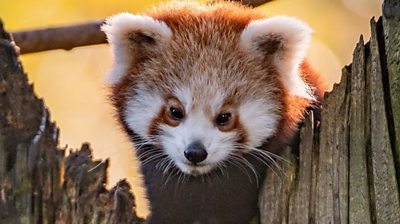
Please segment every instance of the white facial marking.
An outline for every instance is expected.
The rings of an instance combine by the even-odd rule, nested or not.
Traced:
[[[223,132],[219,131],[208,118],[201,107],[199,110],[189,113],[186,119],[177,127],[173,127],[166,125],[161,126],[162,133],[161,136],[161,142],[168,155],[183,172],[192,173],[198,173],[202,174],[207,172],[216,166],[216,163],[220,162],[226,158],[236,148],[232,147],[235,142],[236,134],[232,132]],[[198,140],[205,146],[208,155],[206,159],[198,164],[202,166],[195,167],[190,165],[190,161],[184,156],[184,152],[191,143]]]
[[[189,111],[190,107],[192,104],[192,97],[190,89],[186,87],[182,88],[176,89],[174,91],[175,96],[179,99],[182,104],[183,104],[184,108],[185,111]]]
[[[274,63],[281,75],[281,80],[284,86],[291,94],[310,99],[314,99],[311,88],[302,80],[299,74],[299,67],[305,57],[311,38],[312,31],[310,27],[300,20],[291,17],[283,16],[277,16],[269,18],[252,21],[248,25],[243,31],[241,35],[241,44],[243,48],[253,55],[256,51],[256,55],[263,54],[260,50],[259,41],[265,39],[278,37],[282,39],[282,49],[280,49],[273,55]]]
[[[249,141],[248,144],[251,147],[258,147],[269,137],[273,135],[276,130],[280,118],[279,115],[279,111],[275,102],[271,100],[260,99],[246,102],[239,107],[239,111],[241,122],[247,129]]]
[[[102,31],[106,33],[108,41],[113,49],[114,61],[114,65],[107,78],[110,84],[116,84],[121,81],[122,77],[126,74],[130,64],[134,55],[131,51],[132,40],[130,40],[128,35],[133,32],[141,32],[152,37],[159,42],[168,42],[172,35],[172,31],[164,22],[156,20],[148,16],[140,15],[135,15],[128,13],[121,13],[107,18],[105,24],[101,28]]]
[[[209,172],[228,159],[229,155],[234,153],[237,149],[237,141],[240,136],[236,130],[225,132],[220,131],[213,123],[210,119],[214,115],[205,114],[204,105],[196,105],[196,110],[191,110],[192,106],[192,96],[188,88],[184,88],[175,92],[177,97],[184,105],[187,111],[186,117],[178,126],[174,127],[164,124],[160,126],[160,142],[169,158],[173,160],[174,164],[183,172],[194,175],[199,174],[203,174]],[[259,147],[266,139],[274,134],[279,120],[277,105],[274,101],[262,99],[250,101],[243,103],[239,108],[240,123],[244,126],[248,135],[249,141],[246,145],[251,151],[251,147]],[[184,152],[190,144],[195,141],[199,141],[204,145],[208,155],[206,159],[198,164],[200,166],[193,166],[184,155]],[[221,106],[222,102],[224,102],[217,96],[211,100],[210,105],[215,105],[219,103],[218,110]],[[219,112],[217,109],[214,114]]]
[[[149,139],[148,134],[151,122],[155,117],[157,117],[164,103],[163,98],[158,94],[150,91],[140,87],[135,90],[135,97],[128,100],[125,111],[125,121],[128,125],[128,127],[136,133],[145,138]]]

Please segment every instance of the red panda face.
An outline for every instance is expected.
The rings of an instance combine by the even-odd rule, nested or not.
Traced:
[[[135,142],[137,148],[146,143],[156,145],[161,149],[153,159],[159,158],[165,170],[174,167],[185,173],[193,175],[204,174],[241,158],[241,154],[254,152],[267,140],[277,134],[287,108],[284,98],[288,94],[312,100],[311,90],[299,75],[299,67],[303,59],[310,37],[310,29],[304,24],[293,18],[285,17],[262,18],[252,20],[251,13],[235,5],[230,6],[245,11],[243,18],[221,8],[208,8],[204,5],[200,9],[175,7],[175,11],[158,11],[150,17],[124,13],[109,18],[103,28],[114,51],[115,62],[111,75],[113,93],[112,97],[122,123],[126,128],[139,136],[141,140]]]
[[[160,145],[167,158],[182,171],[189,174],[202,174],[206,173],[230,160],[240,157],[242,153],[248,153],[253,148],[260,146],[263,141],[274,134],[280,117],[279,112],[280,103],[275,101],[273,97],[252,95],[244,96],[238,102],[229,89],[219,89],[224,85],[216,80],[212,83],[205,80],[187,80],[187,86],[181,86],[171,87],[171,92],[165,93],[155,87],[159,83],[146,84],[138,84],[142,86],[132,90],[133,94],[128,97],[124,118],[128,127],[141,136],[145,141]],[[231,88],[241,89],[240,84]],[[271,90],[270,95],[275,95]]]

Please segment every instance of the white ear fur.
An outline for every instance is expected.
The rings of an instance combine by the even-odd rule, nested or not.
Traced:
[[[241,46],[250,53],[257,54],[257,56],[265,57],[266,56],[270,57],[281,75],[281,80],[284,86],[291,94],[310,99],[313,99],[312,89],[300,78],[299,68],[305,57],[311,38],[312,31],[310,27],[300,20],[291,17],[283,16],[278,16],[274,17],[251,21],[243,31],[241,35]],[[262,42],[268,42],[276,44],[274,51],[269,53],[262,49]]]
[[[113,84],[117,84],[122,78],[125,75],[134,56],[130,46],[132,41],[129,37],[130,33],[139,32],[154,39],[157,42],[161,42],[166,43],[172,37],[172,30],[162,21],[156,20],[148,16],[142,15],[135,15],[128,13],[121,13],[107,18],[104,25],[102,25],[101,29],[106,35],[108,40],[113,50],[114,60],[114,65],[107,78],[109,83]]]

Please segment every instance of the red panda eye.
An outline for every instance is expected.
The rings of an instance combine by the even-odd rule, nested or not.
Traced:
[[[222,126],[226,125],[230,120],[232,116],[232,114],[230,113],[222,113],[218,115],[215,121],[217,125]]]
[[[169,111],[170,111],[171,118],[175,120],[180,120],[184,118],[184,114],[182,110],[179,109],[174,107],[170,107]]]

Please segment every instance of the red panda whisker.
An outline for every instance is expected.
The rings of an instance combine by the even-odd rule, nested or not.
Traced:
[[[257,173],[254,167],[247,159],[242,156],[239,156],[240,160],[238,161],[243,161],[244,164],[248,166],[253,173],[255,177],[256,181],[256,184],[258,188],[259,186],[259,181],[258,177],[259,178]]]
[[[220,170],[222,176],[221,179],[219,175],[217,176],[218,178],[216,179],[218,179],[221,185],[222,183],[223,185],[224,181],[222,178],[230,179],[229,178],[229,172],[226,170],[227,168],[224,162],[221,162],[217,163],[217,167],[219,171]],[[226,171],[228,172],[224,172],[224,168]]]
[[[157,141],[160,140],[156,137],[146,138],[148,137],[144,138],[136,137],[137,138],[133,138],[133,141],[138,143],[152,141]]]
[[[277,159],[288,164],[288,165],[292,165],[292,163],[288,160],[274,153],[264,150],[259,149],[257,148],[251,147],[250,149],[253,151],[255,151],[259,153],[263,154],[269,157],[271,157],[275,159]]]
[[[263,160],[264,158],[266,162],[270,162],[274,164],[278,169],[280,169],[279,165],[277,163],[274,158],[267,154],[265,154],[261,151],[260,151],[253,150],[248,153],[251,155],[260,156]]]
[[[173,160],[168,158],[168,162],[164,170],[164,173],[167,173],[174,164],[173,165]]]
[[[164,157],[162,158],[158,161],[154,167],[158,170],[164,171],[163,170],[163,168],[162,168],[165,162],[168,162],[168,157]],[[165,174],[163,171],[162,173],[163,179],[165,175]]]
[[[162,166],[162,170],[164,174],[168,173],[169,169],[172,167],[173,163],[172,159],[171,159],[168,157],[167,157],[163,160],[165,160],[165,164]]]
[[[166,187],[171,177],[175,176],[176,175],[180,172],[178,169],[173,170],[171,173],[170,171],[165,181],[164,180],[164,184],[161,186]],[[163,182],[165,174],[164,172],[163,174],[163,178],[161,182]],[[172,166],[173,164],[173,160],[170,159]]]
[[[255,154],[254,155],[251,151],[249,154],[249,155],[254,157],[255,158],[259,161],[266,165],[274,174],[282,180],[281,175],[279,174],[284,174],[280,168],[278,167],[277,166],[278,170],[277,172],[274,167],[276,166],[271,166],[271,164],[269,162],[272,160],[268,159],[266,161],[264,157],[259,157],[259,155]]]
[[[161,153],[159,149],[151,148],[153,149],[150,149],[140,154],[137,158],[140,160],[141,160],[146,157],[150,155],[151,154]]]
[[[284,158],[276,154],[266,150],[264,150],[254,147],[248,146],[250,145],[243,144],[237,143],[239,144],[233,144],[234,147],[238,147],[242,149],[247,149],[258,152],[259,153],[263,154],[269,157],[271,157],[280,160],[289,164],[291,164],[291,162]]]
[[[175,190],[177,187],[181,182],[181,177],[183,176],[183,172],[179,172],[179,175],[177,184]]]
[[[163,155],[154,155],[150,157],[145,159],[142,163],[145,164],[147,164],[156,160],[160,158],[162,158]]]
[[[226,168],[225,161],[221,161],[216,164],[216,165],[219,170],[220,170],[222,175],[225,176],[224,168],[225,170]],[[229,178],[229,176],[226,177]]]
[[[167,161],[168,163],[168,157],[162,157],[160,161],[156,163],[158,164],[155,165],[155,168],[160,170],[163,171],[164,169],[164,164],[165,166]]]
[[[180,184],[180,182],[183,186],[187,181],[187,178],[190,176],[186,175],[187,174],[178,170],[177,173],[181,174],[180,175],[180,179],[182,176],[182,180],[177,182],[179,183],[178,184]],[[177,188],[178,186],[178,185],[175,187]]]
[[[155,135],[148,135],[144,136],[143,137],[141,136],[133,136],[130,138],[136,140],[139,139],[155,139],[158,137]]]
[[[144,147],[145,146],[152,145],[156,145],[160,144],[157,142],[148,141],[140,143],[135,143],[136,147],[137,152],[138,151]]]
[[[229,155],[227,161],[230,165],[231,164],[236,167],[245,174],[246,174],[249,180],[251,181],[251,177],[246,168],[239,162],[237,162],[237,158],[232,155]]]
[[[267,163],[271,162],[272,164],[273,165],[278,169],[279,173],[283,174],[285,177],[286,175],[282,168],[272,156],[271,158],[271,154],[265,153],[268,151],[258,150],[260,149],[254,150],[254,149],[247,154],[252,155],[259,157],[261,157],[264,161],[265,159],[265,163],[267,166]],[[287,163],[290,165],[291,165],[291,163]],[[285,162],[288,162],[286,159]],[[283,161],[285,160],[281,160],[279,161]],[[273,168],[269,166],[271,169]]]
[[[234,157],[232,158],[234,158],[240,163],[244,165],[244,170],[247,171],[246,167],[248,167],[253,173],[255,175],[256,181],[257,186],[259,186],[259,182],[257,173],[256,173],[254,168],[251,163],[248,162],[243,156],[234,154],[232,154],[230,155]],[[251,183],[252,181],[252,179],[249,174],[249,179]]]
[[[147,164],[155,160],[165,157],[165,154],[163,153],[155,153],[157,154],[153,154],[149,157],[142,161],[142,164]]]
[[[150,141],[158,141],[158,138],[156,137],[148,137],[144,138],[142,137],[138,137],[134,136],[136,137],[131,137],[131,139],[133,142],[140,143]]]

